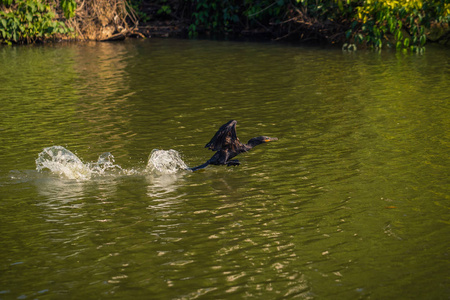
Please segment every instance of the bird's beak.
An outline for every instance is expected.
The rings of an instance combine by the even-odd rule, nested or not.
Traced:
[[[267,138],[263,141],[266,142],[275,141],[279,139],[275,137],[270,137],[268,138]]]

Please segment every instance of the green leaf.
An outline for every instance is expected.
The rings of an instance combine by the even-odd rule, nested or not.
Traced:
[[[403,39],[403,35],[400,29],[397,29],[396,34],[395,32],[395,36],[396,40],[401,40]]]
[[[373,27],[373,32],[376,37],[378,37],[380,35],[379,31],[377,27]]]
[[[357,33],[355,40],[357,40],[357,42],[362,43],[364,39],[363,35],[360,33],[358,35]]]
[[[383,48],[382,47],[382,43],[381,39],[377,39],[375,43],[375,47],[379,49]]]
[[[36,2],[37,7],[38,11],[43,12],[45,11],[45,7],[44,4],[43,4],[40,2]]]
[[[420,44],[421,46],[425,45],[426,41],[426,36],[424,33],[422,36],[421,34],[420,40]]]
[[[409,38],[405,38],[404,41],[404,47],[408,47],[409,46],[409,42],[410,42]]]
[[[344,10],[344,9],[343,5],[342,0],[338,0],[338,6],[340,11],[343,12]]]
[[[30,8],[31,12],[34,13],[36,12],[36,6],[34,2],[30,2],[29,4],[28,2],[28,8]]]

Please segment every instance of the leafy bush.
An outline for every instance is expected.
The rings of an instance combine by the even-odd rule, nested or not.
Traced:
[[[323,39],[332,42],[342,43],[346,42],[363,44],[371,48],[380,49],[385,45],[399,49],[409,49],[413,51],[422,52],[427,39],[426,30],[434,23],[450,25],[450,2],[442,0],[296,0],[261,0],[257,1],[245,0],[192,0],[191,4],[192,14],[191,24],[189,28],[189,36],[194,36],[202,29],[211,33],[225,33],[242,31],[248,29],[262,28],[275,35],[289,36],[299,32],[307,33],[307,38]]]
[[[62,9],[64,14],[65,18],[69,19],[74,17],[75,15],[75,11],[77,7],[76,1],[74,0],[61,0],[60,3]]]
[[[42,41],[57,34],[67,34],[72,31],[62,22],[56,20],[56,15],[49,4],[45,4],[38,0],[18,0],[12,8],[13,0],[1,0],[2,4],[7,6],[11,6],[9,10],[0,11],[0,42],[9,44],[13,43],[33,43],[37,41]],[[62,1],[62,3],[72,1],[74,0],[69,0],[67,1]]]
[[[356,7],[354,14],[354,20],[351,27],[346,34],[347,38],[351,38],[360,43],[365,43],[369,46],[380,50],[384,44],[393,45],[398,49],[409,49],[415,52],[423,52],[426,39],[425,29],[429,28],[433,22],[442,23],[450,23],[450,4],[437,0],[385,0],[383,1],[365,0],[362,5]]]
[[[200,28],[202,28],[212,33],[227,33],[232,31],[233,24],[239,22],[240,15],[240,8],[237,4],[238,1],[206,0],[198,0],[193,2],[194,10],[192,14],[193,21],[190,25],[189,30],[189,37],[196,36]]]
[[[141,10],[141,5],[142,7],[143,0],[130,0],[128,1],[129,7],[127,7],[127,9],[131,14],[131,10],[134,12],[139,20],[145,23],[146,22],[150,21],[151,17],[145,12]]]

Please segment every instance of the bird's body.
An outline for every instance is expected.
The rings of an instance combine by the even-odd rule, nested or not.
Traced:
[[[237,120],[231,120],[220,127],[209,143],[207,143],[204,147],[216,152],[207,162],[199,166],[189,169],[193,171],[204,168],[209,165],[226,165],[231,166],[240,164],[238,160],[231,159],[239,154],[247,151],[260,144],[279,139],[265,136],[261,136],[250,139],[247,144],[241,143],[236,133],[236,128]]]

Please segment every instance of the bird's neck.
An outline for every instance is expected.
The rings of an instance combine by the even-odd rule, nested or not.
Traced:
[[[244,151],[247,151],[260,144],[261,143],[252,139],[250,140],[249,140],[247,144],[244,144],[245,149],[247,149]]]

